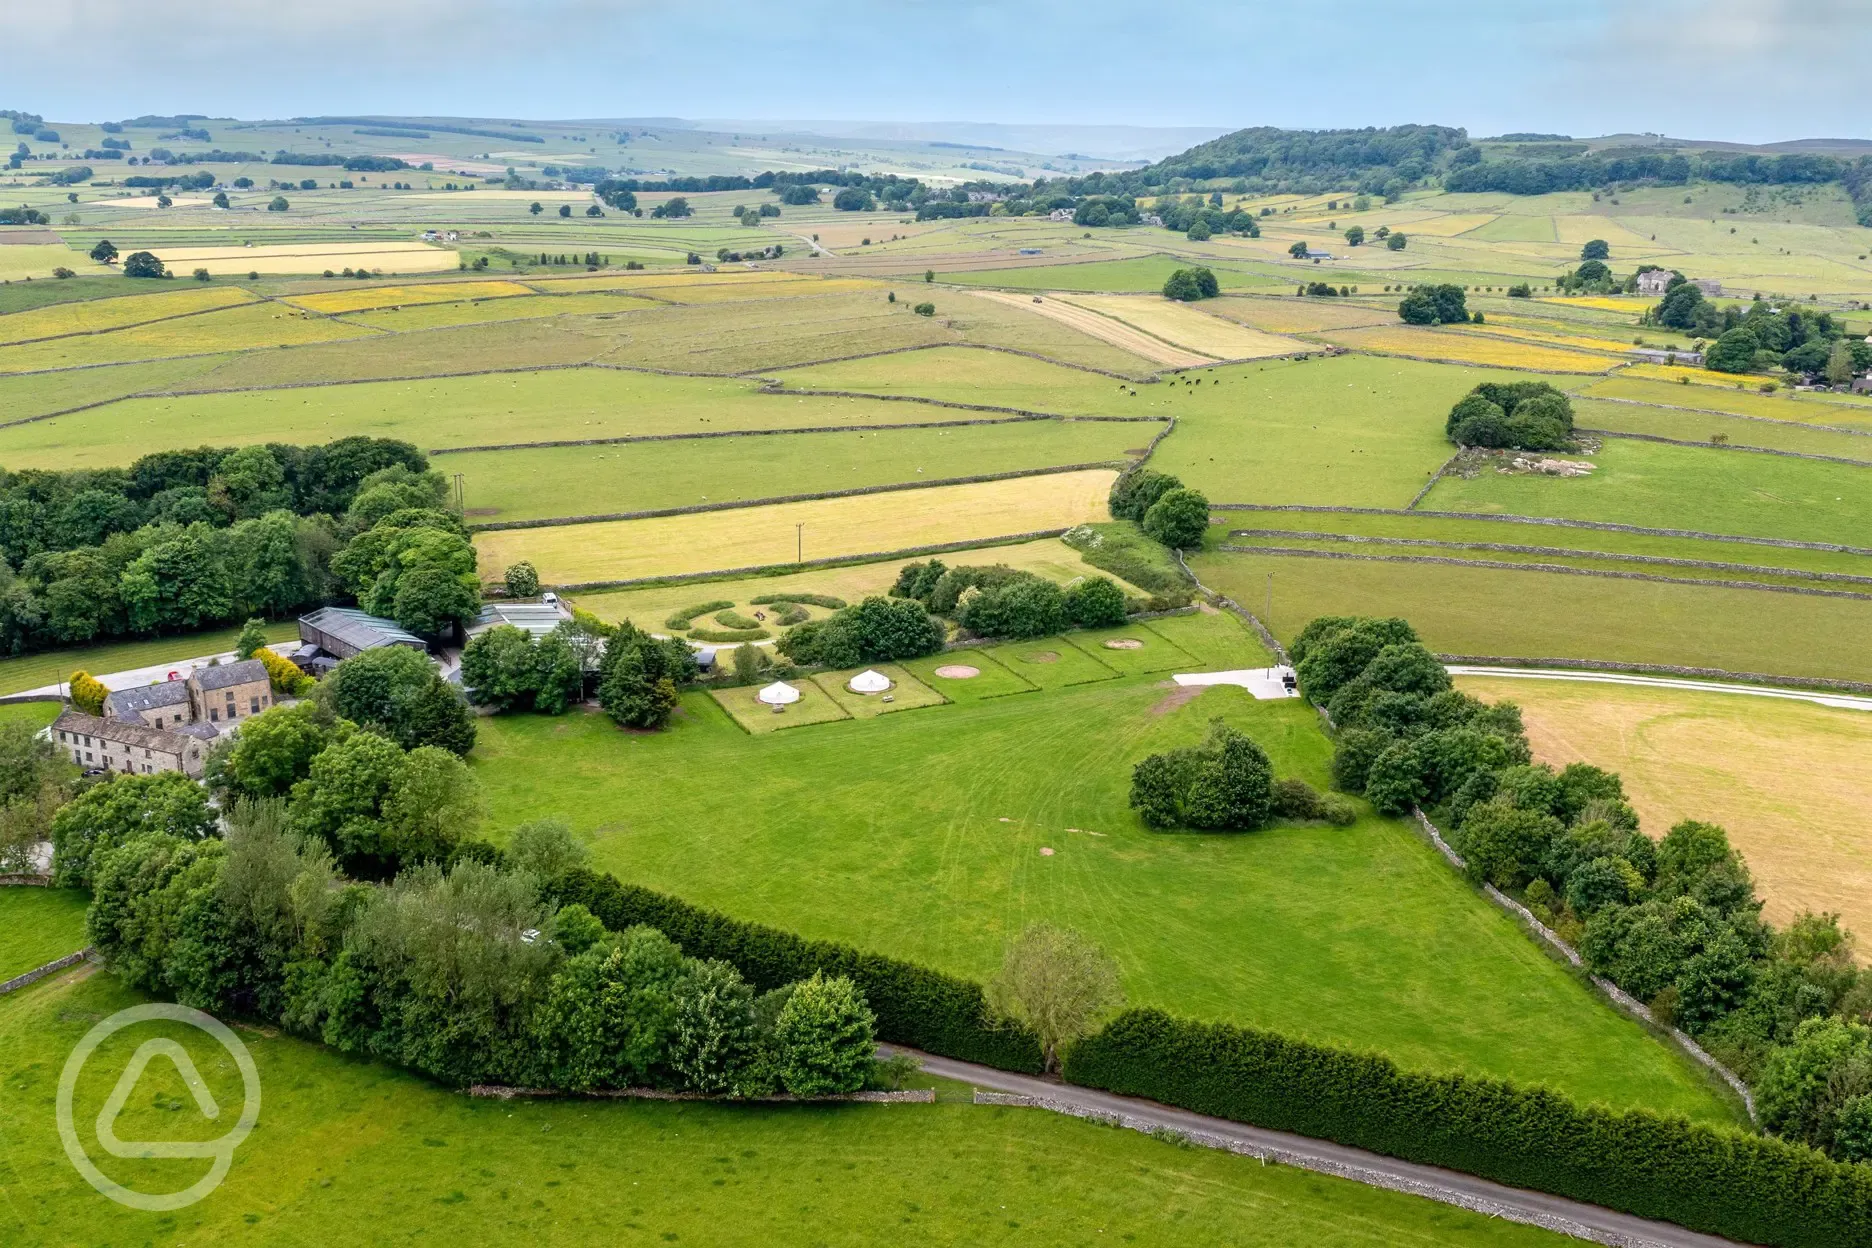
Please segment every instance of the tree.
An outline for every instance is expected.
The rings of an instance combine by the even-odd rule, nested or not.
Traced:
[[[988,986],[987,999],[993,1009],[1032,1028],[1040,1041],[1046,1070],[1057,1071],[1063,1049],[1084,1036],[1124,1004],[1116,963],[1100,948],[1076,932],[1044,924],[1031,924],[1007,949],[1001,971]]]
[[[531,215],[538,216],[543,212],[543,205],[538,201],[533,201],[530,205],[528,210]]]
[[[211,788],[227,796],[260,799],[286,797],[294,785],[308,776],[312,760],[333,743],[346,739],[356,729],[347,721],[340,720],[319,701],[308,700],[287,706],[275,706],[241,723],[241,731],[220,743],[210,757],[206,778]]]
[[[505,570],[503,579],[508,595],[513,598],[531,598],[539,592],[539,579],[537,571],[533,564],[527,561],[521,560],[510,564]]]
[[[1197,746],[1182,747],[1146,757],[1133,768],[1130,803],[1147,825],[1156,828],[1188,827],[1220,831],[1247,831],[1264,825],[1273,815],[1271,763],[1256,742],[1218,720],[1213,720],[1205,740]]]
[[[1044,636],[1060,631],[1066,623],[1064,596],[1058,585],[1037,575],[1025,574],[990,588],[979,589],[959,603],[957,617],[962,626],[979,636],[1022,638]]]
[[[1407,236],[1402,233],[1393,232],[1386,239],[1386,247],[1391,250],[1398,251],[1406,249],[1407,243]]]
[[[289,201],[283,196],[276,195],[267,205],[267,211],[272,212],[285,212],[289,210]]]
[[[1457,445],[1534,450],[1563,450],[1573,446],[1574,415],[1567,395],[1547,383],[1525,382],[1521,383],[1483,383],[1454,405],[1446,421],[1446,436]]]
[[[1178,488],[1165,493],[1146,511],[1141,526],[1147,535],[1167,546],[1177,549],[1200,549],[1209,521],[1209,505],[1206,496],[1194,489]]]
[[[1121,474],[1112,486],[1108,499],[1108,509],[1115,519],[1141,522],[1151,506],[1168,492],[1182,488],[1182,482],[1174,476],[1152,469],[1139,467]]]
[[[1851,1099],[1862,1098],[1872,1086],[1872,1028],[1834,1018],[1811,1018],[1798,1025],[1791,1043],[1773,1051],[1756,1085],[1763,1126],[1781,1136],[1824,1148],[1833,1145],[1842,1109]]]
[[[560,818],[544,818],[521,824],[510,834],[506,848],[506,863],[511,870],[530,872],[543,882],[555,880],[574,867],[582,866],[589,856],[588,848],[576,838],[567,822]]]
[[[1166,281],[1162,291],[1165,298],[1180,301],[1191,301],[1214,296],[1219,293],[1219,283],[1211,270],[1201,266],[1176,270]]]
[[[1362,226],[1355,225],[1345,230],[1345,237],[1349,245],[1355,247],[1362,245],[1365,240],[1365,232]]]
[[[862,1088],[875,1061],[875,1019],[861,991],[845,976],[827,978],[817,971],[811,978],[794,985],[775,1021],[774,1038],[778,1051],[778,1075],[786,1091],[798,1096],[821,1096],[856,1091]]]
[[[599,218],[605,215],[602,209],[596,204],[586,206],[585,215],[592,218]]]
[[[1830,385],[1839,386],[1849,385],[1853,377],[1855,361],[1851,346],[1842,339],[1834,342],[1828,354],[1824,374],[1825,379]]]
[[[503,712],[529,703],[538,688],[532,636],[524,630],[510,625],[501,625],[482,632],[470,640],[462,653],[461,664],[462,679],[473,701]]]
[[[627,622],[617,627],[607,644],[600,669],[598,692],[600,705],[613,720],[623,726],[640,729],[660,729],[666,726],[679,701],[678,684],[694,679],[696,673],[695,660],[685,644],[678,640],[660,641]]]
[[[1189,240],[1198,242],[1207,241],[1213,236],[1206,219],[1199,217],[1192,221],[1186,232],[1186,236]]]
[[[876,202],[871,194],[858,187],[844,187],[834,197],[833,206],[836,210],[849,212],[870,211],[876,209]]]
[[[115,261],[119,253],[118,249],[109,239],[100,239],[89,252],[90,258],[99,263],[109,264]]]
[[[318,686],[315,696],[337,716],[376,730],[406,749],[433,744],[465,755],[474,744],[474,727],[470,711],[451,685],[437,672],[425,654],[404,646],[387,646],[364,652],[340,662]]]
[[[1705,368],[1714,371],[1735,374],[1747,373],[1753,369],[1760,344],[1752,329],[1739,326],[1726,332],[1705,352]]]
[[[1303,241],[1298,241],[1289,246],[1288,253],[1292,258],[1306,260],[1309,250],[1308,244]]]
[[[1399,306],[1400,317],[1407,323],[1426,325],[1444,323],[1463,323],[1469,320],[1465,292],[1461,286],[1449,284],[1420,287],[1408,293]]]
[[[573,215],[570,204],[561,204],[558,210],[558,214],[561,218],[568,219]]]
[[[214,207],[222,209],[228,209],[231,205],[228,197],[224,191],[217,191],[212,202]]]
[[[235,652],[237,659],[245,660],[253,657],[255,653],[267,645],[264,621],[257,618],[250,618],[244,624],[238,637]]]
[[[137,251],[125,258],[122,270],[125,276],[136,278],[161,278],[167,276],[166,267],[158,258],[148,251]]]
[[[669,1063],[689,1088],[707,1093],[739,1095],[756,1094],[767,1090],[759,1070],[760,1040],[755,1018],[753,991],[732,966],[722,960],[691,963],[676,986],[668,1057]]]
[[[61,809],[53,819],[51,829],[54,848],[53,877],[57,887],[89,887],[98,857],[144,833],[156,833],[196,841],[213,835],[217,821],[206,791],[179,770],[139,775],[116,775],[88,790]]]
[[[1610,259],[1610,250],[1609,245],[1604,239],[1593,239],[1583,245],[1580,255],[1581,261],[1606,261]]]
[[[1077,582],[1067,588],[1064,597],[1064,606],[1067,619],[1073,624],[1087,629],[1123,624],[1127,615],[1127,603],[1124,593],[1108,576],[1093,576]]]

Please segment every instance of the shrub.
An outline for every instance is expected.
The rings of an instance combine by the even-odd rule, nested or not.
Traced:
[[[894,661],[935,653],[943,647],[944,627],[916,600],[872,596],[854,606],[844,607],[827,620],[806,622],[794,628],[777,644],[780,651],[798,663],[843,668],[871,662]]]
[[[1256,742],[1217,719],[1212,721],[1204,743],[1149,756],[1134,766],[1130,802],[1147,825],[1156,828],[1189,827],[1207,830],[1246,831],[1265,825],[1274,813],[1271,763]]]
[[[1164,493],[1145,513],[1141,526],[1147,535],[1174,549],[1200,549],[1209,523],[1209,505],[1206,496],[1194,489],[1178,488]]]
[[[672,630],[681,631],[689,628],[695,617],[734,607],[734,603],[729,600],[714,600],[680,610],[666,618],[665,625]]]
[[[1132,1010],[1067,1050],[1063,1075],[1072,1083],[1137,1096],[1274,1130],[1285,1130],[1596,1204],[1755,1244],[1843,1247],[1872,1238],[1872,1170],[1834,1162],[1804,1146],[1650,1113],[1577,1106],[1551,1091],[1466,1075],[1404,1073],[1384,1056],[1348,1052],[1247,1028],[1174,1019],[1156,1010]]]
[[[931,302],[921,302],[914,306],[913,311],[918,315],[929,317],[933,316],[936,310],[935,305]]]
[[[735,643],[764,640],[773,635],[763,627],[756,627],[751,629],[712,629],[700,628],[691,630],[688,635],[692,640],[714,643]]]
[[[530,598],[539,593],[540,581],[536,568],[532,563],[522,560],[510,564],[505,570],[503,578],[507,594],[513,598]]]
[[[1123,592],[1109,577],[1099,576],[1085,578],[1069,586],[1064,593],[1064,610],[1067,621],[1079,627],[1096,628],[1123,624],[1127,615],[1127,602]]]
[[[852,979],[843,976],[827,977],[817,970],[810,978],[793,986],[777,1016],[773,1030],[780,1084],[796,1096],[819,1096],[856,1091],[863,1087],[875,1059],[875,1018]]]
[[[1337,826],[1348,826],[1356,820],[1356,809],[1351,802],[1335,794],[1322,793],[1298,778],[1288,777],[1273,782],[1271,792],[1273,817],[1297,821],[1324,821]]]
[[[84,712],[96,716],[102,716],[104,703],[110,691],[99,681],[83,670],[77,670],[70,675],[67,686],[68,694],[73,705]]]
[[[719,611],[715,614],[714,619],[726,628],[733,630],[757,630],[762,627],[761,622],[731,609]]]
[[[827,595],[813,594],[790,593],[756,596],[749,601],[755,605],[764,605],[786,603],[794,603],[812,605],[831,610],[838,610],[847,606],[845,600]]]
[[[293,661],[263,646],[254,652],[252,657],[258,660],[267,671],[270,685],[274,692],[290,696],[303,696],[315,682]]]

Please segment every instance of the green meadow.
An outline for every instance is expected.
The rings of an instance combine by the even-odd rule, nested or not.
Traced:
[[[1466,884],[1402,823],[1367,817],[1350,827],[1288,826],[1236,837],[1148,832],[1125,806],[1130,765],[1151,751],[1197,739],[1217,715],[1257,738],[1283,773],[1324,784],[1330,745],[1301,701],[1258,702],[1231,686],[1191,696],[1152,674],[1124,676],[1066,638],[994,647],[985,657],[1041,690],[748,737],[706,694],[689,694],[670,732],[622,734],[600,715],[485,719],[471,763],[489,793],[495,828],[560,814],[591,840],[596,866],[737,916],[900,956],[982,980],[994,972],[1006,940],[1037,919],[1075,926],[1117,958],[1130,1000],[1193,1016],[1261,1025],[1325,1042],[1383,1050],[1405,1065],[1542,1082],[1578,1098],[1728,1120],[1731,1110],[1683,1059],[1603,1003]],[[1267,657],[1232,617],[1200,614],[1150,624],[1205,669],[1265,665]],[[949,687],[919,663],[910,669],[946,695]],[[944,661],[975,663],[976,651],[959,651]]]
[[[0,982],[12,978],[84,948],[88,944],[84,916],[90,900],[87,894],[76,890],[24,886],[0,888]]]
[[[66,1057],[93,1022],[144,1000],[103,972],[86,970],[0,1000],[0,1039],[10,1056],[8,1096],[0,1099],[0,1182],[28,1198],[0,1202],[0,1240],[12,1245],[247,1242],[329,1244],[337,1226],[367,1227],[372,1242],[443,1239],[510,1248],[552,1243],[763,1245],[808,1242],[842,1248],[891,1242],[1009,1244],[1111,1241],[1139,1245],[1322,1245],[1332,1248],[1463,1245],[1475,1248],[1534,1248],[1566,1242],[1558,1236],[1388,1191],[1033,1110],[970,1105],[967,1089],[941,1084],[936,1104],[768,1107],[625,1101],[501,1101],[467,1098],[378,1063],[353,1059],[266,1028],[238,1031],[261,1077],[262,1111],[224,1183],[201,1202],[171,1214],[129,1211],[91,1190],[67,1161],[54,1128],[55,1087]],[[197,1029],[154,1023],[117,1033],[86,1064],[73,1096],[82,1139],[135,1044],[159,1035],[183,1045],[221,1106],[241,1104],[241,1083],[220,1047]],[[225,1127],[204,1122],[170,1062],[149,1065],[118,1121],[129,1139],[217,1138]],[[175,1191],[199,1178],[202,1161],[116,1160],[89,1149],[110,1176],[142,1191]]]

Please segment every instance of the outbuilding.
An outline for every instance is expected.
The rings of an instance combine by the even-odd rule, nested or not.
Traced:
[[[356,608],[325,607],[299,618],[298,629],[301,640],[340,659],[349,658],[366,650],[396,645],[427,651],[426,642],[389,620],[376,617]]]

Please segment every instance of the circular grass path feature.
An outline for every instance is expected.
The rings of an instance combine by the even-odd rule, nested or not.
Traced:
[[[1144,642],[1134,638],[1112,638],[1103,642],[1102,646],[1107,649],[1132,651],[1144,649]]]
[[[948,664],[936,668],[933,674],[944,679],[963,680],[975,678],[981,674],[978,668],[964,664]]]
[[[1019,656],[1022,661],[1033,663],[1047,664],[1059,662],[1061,656],[1057,651],[1042,651],[1027,652]]]

